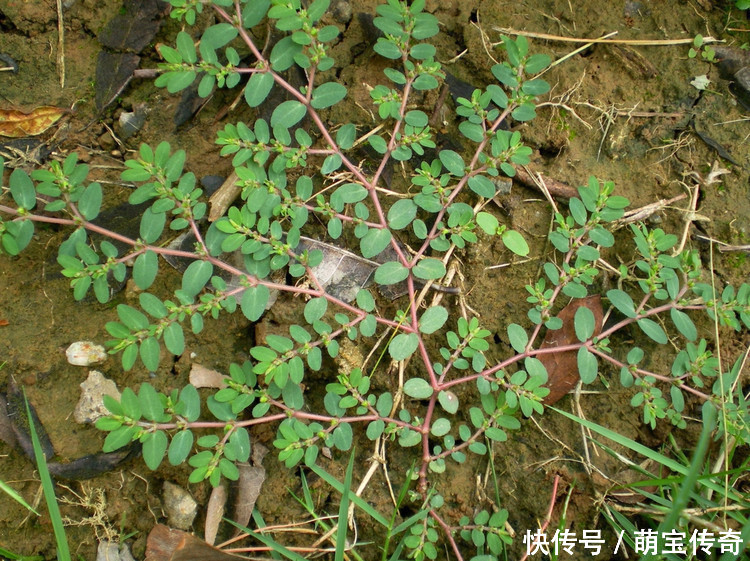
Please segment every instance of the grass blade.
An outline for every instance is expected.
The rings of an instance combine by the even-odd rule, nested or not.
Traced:
[[[386,528],[389,527],[389,522],[376,510],[367,502],[353,493],[348,493],[349,497],[349,500],[353,502],[369,516]],[[309,466],[309,468],[339,493],[343,493],[343,484],[323,469],[316,465]]]
[[[336,547],[334,561],[343,561],[347,545],[346,540],[348,513],[350,501],[349,499],[350,495],[353,473],[354,455],[355,453],[353,449],[348,464],[343,487],[341,501],[339,506],[338,519],[336,538]]]
[[[8,495],[28,510],[39,516],[39,513],[25,501],[23,497],[13,488],[4,482],[5,481],[0,480],[0,490],[4,491]]]
[[[70,561],[70,554],[66,536],[58,504],[56,498],[53,484],[36,430],[30,407],[24,391],[24,398],[30,434],[32,439],[32,443],[44,495],[54,532],[57,545],[57,556],[59,561]]]

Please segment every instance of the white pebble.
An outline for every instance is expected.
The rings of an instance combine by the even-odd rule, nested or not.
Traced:
[[[90,341],[79,341],[73,343],[67,348],[66,353],[67,359],[70,364],[80,366],[88,366],[102,362],[107,358],[107,354],[103,346],[94,343]]]

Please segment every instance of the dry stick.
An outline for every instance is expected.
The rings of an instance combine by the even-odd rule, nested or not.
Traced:
[[[65,88],[65,67],[64,44],[64,24],[62,6],[62,0],[57,0],[56,5],[57,5],[58,33],[58,50],[57,55],[58,69],[60,76],[60,84],[61,88]]]
[[[732,245],[701,234],[696,233],[692,236],[697,239],[718,245],[718,250],[721,252],[726,252],[739,251],[750,252],[750,244],[746,245]]]
[[[593,38],[579,38],[516,30],[509,28],[494,27],[495,30],[509,35],[514,35],[553,41],[576,43],[594,43],[615,44],[649,46],[664,46],[688,44],[693,44],[694,38],[678,39],[652,40],[648,39],[635,39],[631,40],[625,39]],[[703,44],[716,43],[725,43],[725,41],[710,37],[703,37]],[[616,30],[609,35],[618,33]],[[493,47],[500,43],[493,43]]]
[[[592,46],[594,43],[594,41],[590,41],[585,43],[585,44],[551,63],[547,68],[542,71],[539,75],[540,76],[550,69],[559,64],[585,50]],[[606,41],[607,40],[618,33],[617,31],[613,31],[599,38],[598,42]]]
[[[536,174],[543,183],[550,195],[557,198],[568,199],[579,196],[576,189],[557,180],[545,176],[541,174]],[[516,168],[516,179],[525,186],[530,188],[539,190],[541,193],[546,195],[544,191],[538,184],[534,176],[525,169],[520,166]]]
[[[209,222],[213,222],[222,217],[243,189],[238,183],[239,179],[235,170],[233,171],[228,178],[224,181],[219,189],[208,199],[211,206],[208,217]]]

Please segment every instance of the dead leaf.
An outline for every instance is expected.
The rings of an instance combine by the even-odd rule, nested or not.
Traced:
[[[548,406],[556,402],[574,388],[580,379],[577,361],[577,351],[572,350],[556,353],[548,353],[539,355],[539,359],[545,366],[548,376],[548,381],[545,387],[549,388],[550,392],[543,402]],[[602,331],[603,313],[600,295],[593,295],[585,298],[572,300],[557,316],[564,323],[559,330],[548,330],[542,343],[540,349],[565,346],[579,342],[575,332],[574,320],[575,314],[579,307],[584,306],[593,312],[595,320],[594,337]]]
[[[264,456],[268,453],[268,449],[260,443],[253,443],[252,461],[253,465],[245,463],[237,465],[240,473],[237,485],[237,497],[235,505],[234,514],[232,519],[239,525],[243,527],[247,527],[249,523],[256,501],[260,493],[262,485],[265,480],[266,473],[262,463]]]
[[[28,113],[24,113],[17,110],[4,110],[0,109],[0,135],[12,138],[18,138],[38,135],[44,132],[60,119],[67,110],[51,106],[41,106]]]
[[[106,51],[101,51],[97,58],[95,103],[98,110],[102,111],[120,95],[132,78],[134,70],[138,68],[140,61],[140,56],[130,53],[114,53]]]
[[[125,0],[119,13],[105,25],[98,37],[100,43],[104,46],[114,50],[123,51],[130,51],[138,53],[153,40],[159,28],[161,16],[163,12],[163,4],[158,0]]]
[[[173,529],[158,523],[151,531],[147,539],[145,561],[234,561],[245,558],[226,553],[212,546],[195,536],[184,531]]]
[[[218,531],[224,512],[225,507],[227,500],[227,490],[225,485],[219,485],[213,489],[206,507],[206,511],[205,530],[204,534],[205,540],[209,545],[214,545]]]
[[[202,365],[197,363],[192,363],[191,370],[189,376],[189,381],[195,388],[211,388],[220,389],[226,387],[225,379],[228,377],[215,370],[209,369]]]

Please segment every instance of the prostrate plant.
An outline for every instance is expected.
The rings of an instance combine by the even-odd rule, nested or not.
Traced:
[[[490,69],[498,82],[458,100],[459,130],[471,148],[463,154],[446,149],[431,157],[436,143],[426,112],[412,107],[444,77],[428,39],[438,32],[437,18],[423,11],[424,3],[389,0],[378,8],[374,24],[383,32],[373,49],[394,64],[384,71],[392,86],[378,85],[369,92],[383,124],[378,133],[358,130],[351,122],[329,129],[324,112],[347,97],[346,87],[334,80],[329,48],[339,32],[335,26],[320,24],[329,1],[317,0],[304,9],[298,1],[278,2],[213,0],[212,6],[221,22],[204,31],[197,51],[188,32],[178,32],[175,49],[163,46],[160,85],[176,93],[200,78],[198,93],[205,98],[216,87],[236,87],[246,78],[243,95],[249,107],[260,107],[276,84],[289,95],[266,120],[228,125],[216,135],[223,155],[232,154],[243,201],[204,231],[205,203],[192,172],[184,172],[185,154],[163,142],[154,149],[142,144],[137,159],[127,160],[122,180],[142,183],[130,196],[130,204],[153,203],[142,215],[139,239],[131,239],[94,223],[103,202],[101,185],[85,182],[89,169],[72,155],[30,175],[17,168],[10,176],[9,190],[17,207],[0,205],[2,247],[13,256],[30,244],[37,221],[76,227],[59,249],[59,261],[79,301],[92,289],[100,303],[110,299],[109,281],[125,279],[130,261],[143,312],[126,304],[117,305],[118,322],[107,323],[111,352],[120,352],[123,368],[131,369],[139,357],[149,371],[158,369],[161,344],[174,356],[185,352],[183,324],[199,335],[206,317],[241,311],[251,322],[261,318],[274,290],[305,295],[304,325],[289,325],[289,336],[272,335],[249,351],[254,360],[230,365],[226,386],[204,400],[212,420],[203,420],[200,394],[191,384],[165,395],[144,382],[136,392],[126,387],[120,401],[105,401],[112,415],[96,423],[107,435],[103,449],[109,451],[140,440],[146,465],[155,470],[166,456],[171,465],[190,464],[192,483],[238,478],[237,462],[247,461],[251,450],[250,426],[279,421],[275,448],[285,465],[315,464],[321,446],[349,451],[358,425],[370,440],[386,438],[416,449],[416,490],[411,494],[422,514],[397,527],[410,558],[436,558],[440,531],[459,559],[463,559],[456,535],[474,544],[479,555],[499,555],[510,540],[504,526],[508,512],[478,513],[473,520],[447,521],[439,512],[444,500],[430,478],[472,453],[481,455],[520,426],[518,415],[542,414],[548,374],[539,356],[552,350],[539,348],[541,328],[559,329],[563,324],[555,315],[562,297],[587,297],[599,271],[601,252],[615,243],[609,225],[621,216],[629,201],[613,194],[613,184],[592,179],[570,203],[570,216],[557,215],[551,241],[562,257],[544,266],[545,277],[528,286],[530,330],[515,322],[506,329],[516,355],[492,365],[485,359],[491,333],[476,317],[457,317],[442,305],[421,308],[420,286],[442,280],[454,251],[498,235],[509,250],[524,256],[529,250],[523,238],[482,208],[496,193],[495,176],[514,176],[514,166],[528,163],[531,149],[522,143],[521,134],[502,128],[511,117],[517,124],[535,118],[534,97],[549,91],[546,81],[532,77],[550,64],[547,55],[529,54],[526,39],[502,38],[507,61]],[[592,311],[582,306],[575,315],[576,341],[554,351],[575,350],[582,381],[595,382],[601,360],[618,367],[623,385],[639,387],[632,404],[643,409],[644,421],[652,425],[661,417],[683,427],[684,391],[702,397],[724,412],[722,429],[748,442],[747,407],[735,382],[739,369],[723,373],[686,311],[702,308],[724,326],[750,326],[750,285],[716,294],[701,278],[697,253],[670,254],[677,237],[639,225],[631,227],[639,257],[632,267],[621,267],[621,280],[627,288],[607,291],[608,302],[624,317],[597,335]],[[352,303],[334,295],[315,273],[324,256],[320,250],[301,250],[300,241],[313,217],[326,223],[330,239],[357,239],[361,256],[370,260],[388,249],[396,256],[377,267],[373,279],[381,286],[405,281],[408,292],[404,308],[387,317],[378,313],[372,292],[361,288]],[[365,345],[385,330],[391,331],[387,349],[393,361],[417,360],[402,388],[378,371],[341,370],[326,388],[323,411],[309,411],[304,381],[306,372],[322,369],[324,353],[335,359],[342,337]],[[659,345],[668,341],[658,317],[666,315],[689,343],[677,356],[670,376],[640,369],[643,349],[610,349],[612,336],[635,325]],[[148,291],[159,272],[159,255],[191,259],[173,299],[163,300]],[[381,188],[384,170],[395,159],[411,170],[411,193],[394,200]],[[267,18],[286,35],[264,56],[250,31]],[[204,5],[201,1],[172,0],[172,16],[192,24]],[[164,247],[166,225],[173,233],[188,230],[195,239],[194,251]],[[379,155],[372,173],[361,168],[355,146],[360,137]],[[454,387],[472,383],[482,397],[477,404],[463,404],[463,417]],[[308,82],[297,90],[283,74],[295,64],[304,70]],[[244,68],[232,41],[250,51],[256,61]],[[89,232],[129,246],[122,255],[111,241],[90,242]],[[290,286],[273,280],[282,269],[299,282]],[[445,341],[435,356],[425,343],[431,336]],[[214,428],[216,433],[194,438],[193,429]],[[44,214],[35,213],[38,195],[45,195]],[[351,180],[330,187],[343,170]],[[221,275],[239,276],[239,284],[228,284]],[[241,253],[243,266],[234,265],[236,251]],[[391,541],[393,523],[383,520]],[[306,118],[314,132],[298,127]],[[398,237],[415,248],[407,252]]]

